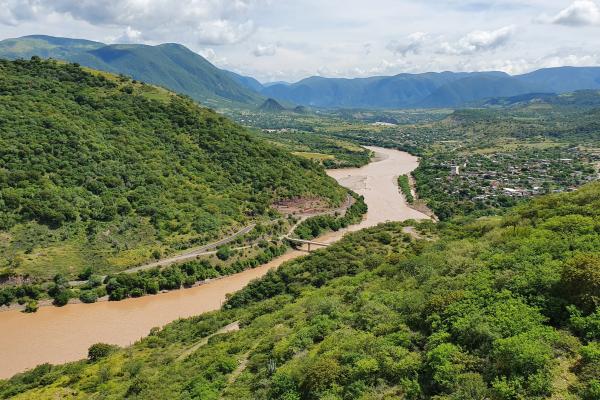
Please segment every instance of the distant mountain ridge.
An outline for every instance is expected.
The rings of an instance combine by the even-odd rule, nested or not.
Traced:
[[[564,94],[544,93],[531,93],[509,97],[498,97],[471,104],[477,107],[517,107],[541,104],[547,104],[568,107],[586,108],[593,107],[600,107],[600,90],[581,90]]]
[[[457,73],[451,72],[412,74],[349,79],[338,78],[311,77],[292,84],[276,84],[263,87],[260,94],[306,106],[332,108],[432,108],[459,107],[475,101],[498,97],[508,97],[534,93],[564,93],[588,89],[600,89],[600,67],[559,67],[538,70],[527,74],[512,76],[503,72],[493,72]]]
[[[162,86],[174,91],[187,95],[202,103],[213,106],[233,103],[257,106],[265,100],[260,94],[240,83],[233,73],[219,69],[204,58],[181,45],[171,43],[154,46],[134,44],[119,44],[107,45],[103,43],[79,39],[70,39],[39,35],[33,35],[20,38],[0,41],[0,57],[9,59],[28,58],[35,55],[45,58],[52,58],[75,62],[87,67],[130,76],[135,79]]]

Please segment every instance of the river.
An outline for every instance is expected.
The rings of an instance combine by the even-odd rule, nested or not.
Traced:
[[[0,312],[0,378],[6,378],[44,362],[57,364],[84,358],[90,345],[102,342],[126,346],[147,335],[151,327],[162,326],[175,320],[219,309],[227,294],[241,289],[252,280],[260,277],[285,262],[307,254],[300,251],[292,251],[260,267],[209,282],[197,287],[117,302],[100,302],[92,304],[72,304],[62,307],[41,307],[36,314],[26,314],[16,310]],[[418,159],[410,154],[394,150],[373,147],[369,147],[375,154],[374,161],[361,168],[329,170],[328,174],[341,184],[364,196],[369,210],[363,221],[342,231],[327,234],[315,241],[330,243],[337,241],[347,232],[374,226],[382,222],[412,219],[428,219],[426,215],[408,207],[399,193],[397,182],[398,175],[410,172],[418,166]]]

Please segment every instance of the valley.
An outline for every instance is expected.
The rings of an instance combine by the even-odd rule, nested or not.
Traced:
[[[275,10],[293,11],[296,2],[266,2],[262,15],[251,13],[264,2],[238,1],[71,3],[40,0],[32,3],[7,2],[0,11],[0,32],[16,33],[0,41],[0,399],[363,400],[600,400],[600,70],[597,53],[583,51],[585,38],[597,36],[599,8],[595,1],[577,1],[556,15],[540,3],[523,7],[448,2],[423,18],[410,21],[427,2],[366,7],[351,2],[335,9],[320,3],[290,20],[275,18]],[[54,33],[83,24],[96,41],[28,33],[47,13]],[[540,8],[538,15],[514,15],[518,25],[458,33],[479,23],[481,12],[491,21],[502,7],[502,18]],[[384,10],[370,30],[360,19],[376,9]],[[441,26],[399,34],[427,21]],[[302,35],[290,35],[301,18],[307,23]],[[328,16],[307,21],[307,15],[325,8]],[[270,18],[279,24],[263,29]],[[453,18],[452,29],[440,30]]]
[[[93,304],[70,304],[63,307],[43,307],[34,314],[25,314],[17,310],[0,312],[0,330],[3,334],[0,340],[0,353],[12,360],[11,364],[4,364],[0,370],[0,378],[5,378],[23,370],[47,362],[55,364],[78,360],[85,357],[88,347],[95,343],[102,342],[124,346],[128,345],[147,335],[151,328],[160,327],[176,319],[184,318],[219,309],[229,294],[241,289],[251,281],[261,277],[271,270],[290,260],[307,255],[304,250],[291,250],[267,263],[233,275],[205,281],[195,287],[134,299],[128,299],[117,302],[100,302]],[[327,172],[342,185],[364,197],[369,209],[362,222],[336,232],[327,233],[315,240],[319,242],[335,243],[347,233],[374,226],[382,222],[428,219],[428,217],[409,208],[400,195],[394,178],[401,174],[409,173],[417,167],[419,161],[414,157],[398,151],[372,147],[375,157],[371,163],[362,168],[333,170]]]

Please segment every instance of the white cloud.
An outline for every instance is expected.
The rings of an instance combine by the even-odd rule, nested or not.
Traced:
[[[143,41],[143,36],[141,32],[137,30],[133,29],[129,26],[126,27],[126,28],[120,36],[113,40],[112,41],[112,42],[117,43],[138,43],[142,41]]]
[[[208,60],[212,62],[217,59],[217,56],[215,51],[211,48],[205,48],[198,51],[199,54]]]
[[[259,3],[268,0],[180,0],[176,2],[167,0],[45,0],[0,0],[0,23],[13,24],[29,20],[42,19],[49,14],[53,13],[85,22],[96,26],[117,27],[139,33],[128,39],[143,38],[165,40],[165,36],[174,32],[185,32],[192,35],[198,43],[216,45],[236,43],[245,39],[255,31],[255,24],[249,16],[249,11]]]
[[[34,19],[40,8],[36,1],[30,0],[0,0],[0,23],[8,25],[15,26],[21,21]]]
[[[537,21],[554,24],[570,26],[580,26],[600,24],[600,8],[597,3],[591,0],[578,0],[573,2],[570,6],[562,10],[557,14],[553,16],[542,15]]]
[[[393,53],[405,57],[409,54],[419,54],[425,42],[426,34],[422,32],[415,32],[408,36],[407,40],[403,41],[399,41],[395,40],[392,41],[385,47]]]
[[[503,46],[507,44],[514,34],[516,30],[515,26],[511,25],[492,31],[474,31],[461,38],[455,43],[450,43],[446,42],[442,43],[439,52],[444,54],[459,55],[464,55],[493,50]]]
[[[251,35],[255,30],[254,22],[250,20],[242,23],[238,23],[226,20],[218,20],[214,21],[210,21],[205,23],[195,31],[198,44],[217,45],[234,44],[242,41]]]
[[[198,51],[199,54],[213,64],[218,66],[221,68],[228,68],[233,67],[229,63],[227,58],[218,55],[216,51],[212,48],[203,48]]]
[[[274,56],[277,52],[277,48],[278,46],[274,44],[258,44],[252,52],[253,55],[257,57],[272,56]]]
[[[588,66],[598,65],[600,61],[600,56],[597,54],[552,54],[543,58],[537,63],[539,67],[548,68],[554,67],[569,66],[579,67]]]
[[[154,44],[169,42],[182,43],[220,67],[234,70],[264,80],[297,80],[320,72],[325,75],[348,77],[449,70],[501,70],[513,73],[526,72],[543,66],[567,64],[578,65],[599,65],[597,42],[591,35],[598,17],[599,0],[381,0],[369,2],[362,0],[100,0],[0,0],[0,39],[35,34],[84,38],[106,42],[128,42]],[[544,15],[543,22],[567,25],[589,25],[588,29],[551,29],[546,25],[531,23],[538,15]],[[417,32],[427,32],[426,37]]]

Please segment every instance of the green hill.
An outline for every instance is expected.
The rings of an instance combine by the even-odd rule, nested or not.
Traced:
[[[221,311],[178,321],[123,350],[96,345],[90,353],[90,359],[61,366],[43,365],[0,384],[0,393],[4,398],[25,399],[69,398],[204,399],[550,399],[598,399],[600,387],[600,201],[600,184],[591,184],[574,193],[542,197],[509,212],[506,216],[421,225],[416,229],[431,240],[417,240],[403,233],[401,224],[387,224],[352,234],[333,246],[287,264],[232,296]],[[241,330],[214,335],[202,345],[204,339],[237,320]]]
[[[87,70],[76,65],[37,60],[28,61],[0,61],[0,270],[3,275],[28,275],[36,279],[49,278],[58,272],[73,276],[89,265],[99,272],[112,272],[147,261],[155,254],[166,253],[203,243],[270,215],[270,206],[275,200],[307,195],[320,196],[335,205],[345,198],[345,192],[314,163],[295,157],[259,140],[229,120],[184,98],[162,89],[101,72]]]
[[[241,105],[257,105],[264,101],[262,97],[233,78],[232,73],[219,69],[202,57],[181,45],[175,44],[163,44],[156,46],[129,44],[106,45],[98,42],[38,35],[0,41],[0,58],[16,59],[20,58],[27,59],[35,55],[45,58],[52,58],[74,62],[96,69],[129,76],[138,80],[162,86],[178,93],[186,94],[203,104],[212,106]]]
[[[266,112],[271,112],[275,113],[285,111],[285,109],[280,103],[275,100],[271,98],[269,98],[259,107],[259,111]]]

